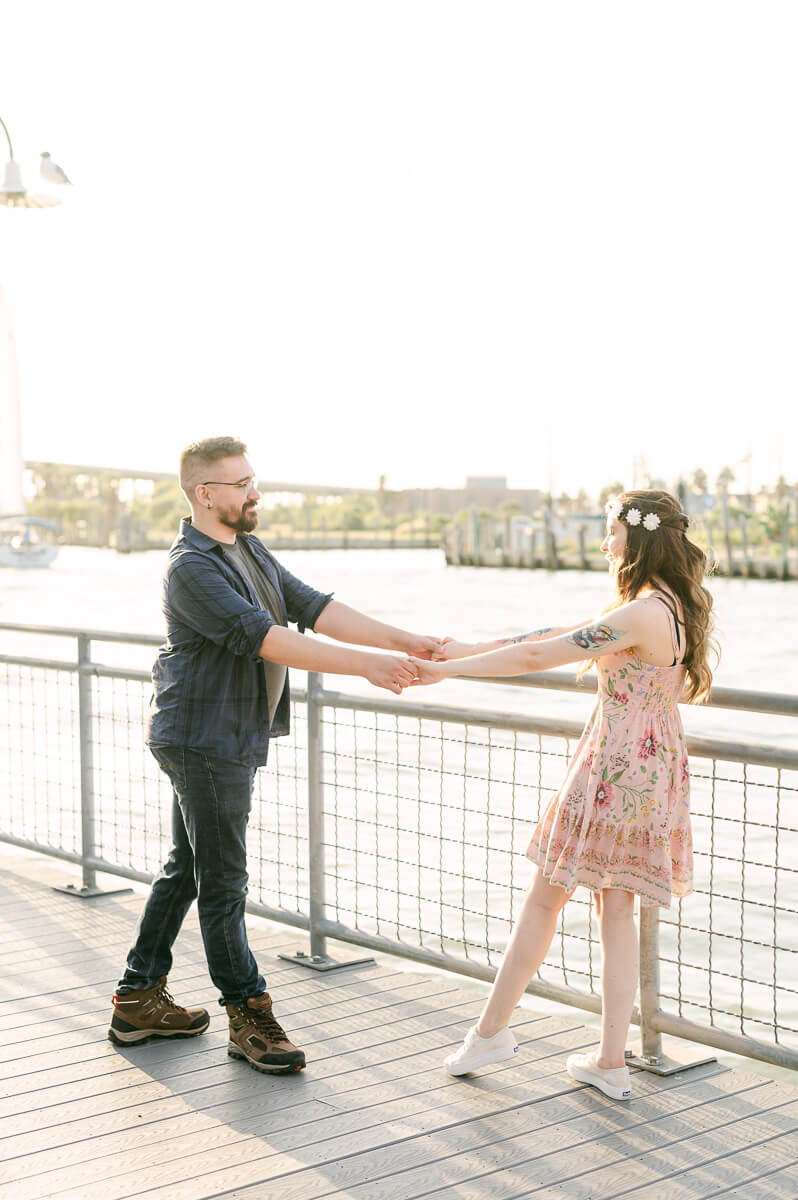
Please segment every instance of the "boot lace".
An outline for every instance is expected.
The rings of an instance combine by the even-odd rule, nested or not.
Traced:
[[[166,1004],[176,1011],[182,1013],[188,1012],[185,1008],[177,1004],[165,985],[160,985],[157,990],[154,998],[157,1002]]]
[[[259,1030],[274,1041],[283,1041],[287,1040],[285,1032],[274,1016],[270,1005],[268,1008],[260,1009],[246,1008],[247,1015]]]

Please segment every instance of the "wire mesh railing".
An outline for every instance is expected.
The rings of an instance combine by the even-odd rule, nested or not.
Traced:
[[[311,673],[306,690],[293,690],[291,736],[271,742],[269,768],[259,773],[248,835],[251,907],[258,913],[310,930],[312,955],[323,960],[328,936],[485,979],[493,978],[530,879],[525,851],[532,827],[559,786],[582,725],[560,719],[440,705],[403,698],[364,698],[330,690]],[[661,1058],[660,1034],[665,1033],[798,1068],[798,751],[695,736],[689,739],[696,890],[669,910],[645,908],[641,914],[641,993],[634,1020],[641,1025],[644,1056],[654,1068]],[[168,855],[172,790],[142,742],[151,685],[148,671],[93,662],[93,643],[110,642],[155,646],[160,639],[72,630],[0,625],[0,632],[71,639],[77,653],[63,659],[0,654],[0,693],[6,713],[0,749],[1,840],[81,863],[86,890],[93,888],[97,870],[149,880]],[[549,956],[528,989],[539,996],[600,1012],[600,944],[590,893],[580,890],[563,912]],[[714,705],[798,716],[798,698],[718,689]],[[525,684],[573,690],[573,678],[550,673]]]

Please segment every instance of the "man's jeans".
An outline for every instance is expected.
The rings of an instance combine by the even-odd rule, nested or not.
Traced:
[[[244,922],[247,890],[246,831],[251,804],[255,768],[215,758],[184,747],[152,747],[152,753],[173,784],[172,836],[173,844],[164,868],[155,881],[138,925],[135,943],[127,958],[127,968],[117,987],[118,994],[154,987],[172,966],[171,949],[193,899],[198,899],[198,915],[210,975],[221,994],[220,1003],[239,1003],[267,989],[248,944]]]

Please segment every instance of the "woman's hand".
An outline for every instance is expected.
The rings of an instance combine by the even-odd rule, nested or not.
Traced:
[[[438,682],[447,677],[447,673],[444,664],[435,662],[430,662],[412,657],[410,657],[409,663],[415,670],[417,676],[410,686],[426,685]]]
[[[476,644],[459,641],[449,638],[444,638],[441,642],[440,650],[436,651],[432,656],[433,661],[439,662],[443,662],[471,656],[479,652],[480,647]]]

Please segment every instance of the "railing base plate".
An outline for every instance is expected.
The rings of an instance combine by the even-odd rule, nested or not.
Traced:
[[[294,955],[279,954],[278,959],[306,967],[313,970],[324,972],[376,962],[373,957],[365,957],[343,960],[337,960],[325,955],[310,955],[302,951],[297,951]]]
[[[625,1050],[626,1065],[650,1072],[660,1076],[668,1076],[673,1074],[718,1061],[715,1055],[702,1056],[700,1051],[693,1051],[686,1047],[677,1049],[678,1057],[662,1054],[655,1058],[645,1056],[632,1050]]]
[[[123,894],[132,892],[133,888],[125,887],[106,889],[102,889],[95,886],[89,887],[83,886],[79,887],[73,884],[61,886],[54,886],[53,890],[64,894],[83,899],[89,899],[98,897]]]

